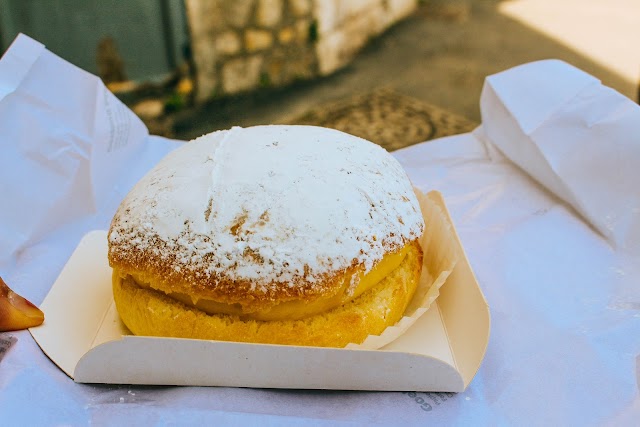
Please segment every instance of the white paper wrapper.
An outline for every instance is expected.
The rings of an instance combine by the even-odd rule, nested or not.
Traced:
[[[618,247],[640,254],[640,128],[640,106],[612,89],[601,85],[597,79],[561,61],[547,60],[521,66],[487,78],[481,98],[484,134],[503,154],[552,192],[573,207],[598,231]]]
[[[47,51],[44,46],[21,35],[3,58],[3,75],[7,75],[0,94],[0,127],[5,141],[0,166],[0,180],[3,184],[3,199],[10,202],[11,209],[0,209],[0,223],[13,225],[10,229],[3,228],[0,238],[0,246],[4,254],[15,254],[35,243],[54,230],[102,211],[118,196],[113,187],[124,171],[129,170],[142,149],[147,135],[147,130],[140,120],[107,90],[98,78],[67,64]],[[20,183],[36,185],[29,192]],[[56,76],[55,84],[51,84],[51,76]],[[65,72],[59,73],[62,66]]]
[[[107,227],[115,209],[133,184],[177,143],[162,138],[150,137],[144,124],[104,86],[100,79],[72,65],[51,53],[41,43],[20,34],[0,61],[0,140],[3,144],[0,159],[0,191],[3,207],[0,212],[0,275],[10,283],[16,283],[12,276],[28,269],[35,271],[44,267],[31,264],[33,252],[51,243],[58,246],[61,241],[74,244],[90,229]],[[15,291],[37,302],[43,298],[52,273],[57,274],[55,270],[43,272],[41,290],[33,295],[18,282]],[[71,254],[68,250],[60,253],[57,269],[61,267],[60,261]]]

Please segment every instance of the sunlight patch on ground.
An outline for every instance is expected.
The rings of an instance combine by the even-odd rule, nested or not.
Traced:
[[[640,0],[511,0],[500,3],[499,8],[500,13],[512,18],[544,34],[576,51],[632,83],[640,82]]]

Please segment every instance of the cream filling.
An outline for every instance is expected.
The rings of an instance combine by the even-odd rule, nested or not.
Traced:
[[[295,300],[283,302],[270,307],[250,312],[245,312],[240,304],[228,304],[206,299],[202,299],[182,293],[170,292],[168,296],[188,306],[194,307],[209,314],[222,314],[237,315],[247,319],[270,321],[277,320],[295,320],[322,313],[349,302],[375,286],[399,266],[407,254],[409,248],[406,246],[398,252],[387,254],[382,259],[372,270],[365,274],[361,271],[344,278],[341,289],[334,295],[329,297],[323,297],[310,301]],[[160,292],[146,283],[141,283],[132,278],[135,283],[142,288],[150,289]],[[352,284],[357,284],[354,290]]]

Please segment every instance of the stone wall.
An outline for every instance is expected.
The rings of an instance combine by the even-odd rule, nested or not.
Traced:
[[[346,64],[370,39],[412,12],[417,7],[417,0],[185,0],[190,33],[192,53],[196,74],[196,101],[203,102],[216,97],[246,92],[259,88],[285,85],[295,81],[330,74]]]

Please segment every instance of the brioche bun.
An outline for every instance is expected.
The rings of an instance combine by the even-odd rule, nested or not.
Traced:
[[[125,324],[134,334],[249,342],[340,347],[352,342],[357,343],[399,321],[415,291],[422,267],[422,250],[418,242],[424,227],[420,209],[406,174],[395,159],[375,144],[338,131],[310,126],[261,126],[216,132],[197,139],[171,152],[131,190],[116,212],[109,231],[109,261],[113,269],[113,289],[117,310]]]

